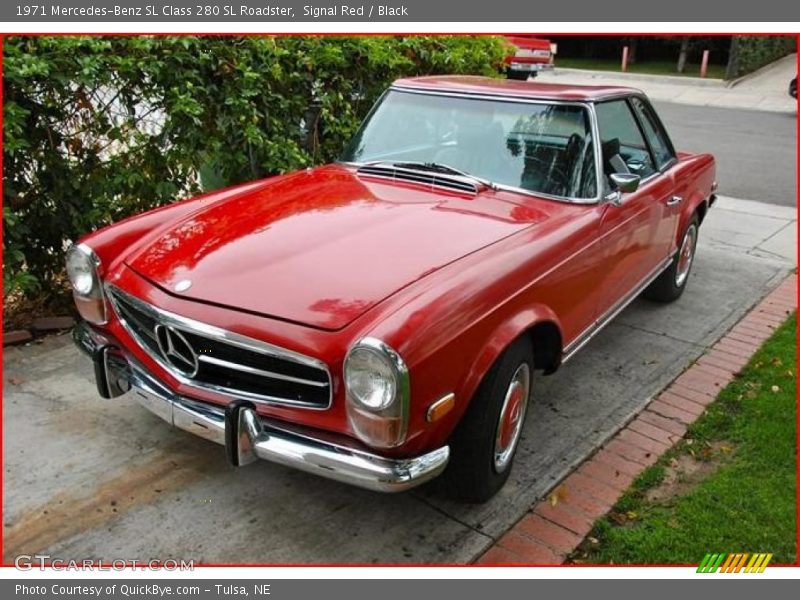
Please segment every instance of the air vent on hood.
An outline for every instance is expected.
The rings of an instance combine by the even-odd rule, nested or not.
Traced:
[[[467,194],[476,195],[478,191],[477,185],[470,180],[456,175],[420,171],[387,165],[365,165],[357,169],[357,174],[399,181],[409,182],[436,188],[442,188]]]

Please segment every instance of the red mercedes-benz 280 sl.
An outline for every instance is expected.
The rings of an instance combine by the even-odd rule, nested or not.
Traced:
[[[701,224],[715,196],[715,166],[712,156],[676,152],[658,116],[642,93],[628,88],[549,85],[471,77],[427,77],[399,80],[380,98],[338,163],[229,188],[148,212],[88,235],[71,249],[67,263],[76,302],[84,320],[74,333],[77,344],[93,357],[99,393],[108,398],[126,393],[175,426],[224,445],[231,464],[244,465],[261,458],[373,490],[403,491],[442,474],[450,480],[447,489],[466,501],[484,501],[494,494],[508,478],[529,401],[534,398],[533,371],[552,373],[639,294],[663,303],[677,299],[686,288]]]

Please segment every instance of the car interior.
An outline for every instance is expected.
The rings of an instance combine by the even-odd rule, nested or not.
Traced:
[[[456,166],[465,171],[530,191],[561,197],[589,198],[596,195],[596,186],[591,134],[585,131],[582,114],[568,117],[558,113],[556,119],[560,121],[554,128],[552,121],[542,119],[540,115],[518,119],[511,123],[505,123],[484,112],[486,118],[482,123],[473,118],[468,126],[462,125],[457,128],[451,143],[440,148],[433,156],[433,161]]]
[[[374,119],[378,123],[357,140],[349,154],[349,160],[409,161],[439,163],[494,182],[550,196],[575,199],[591,199],[598,195],[595,162],[595,147],[600,152],[602,169],[601,186],[603,196],[614,189],[610,179],[611,174],[635,174],[644,179],[656,172],[655,159],[661,165],[674,158],[671,147],[651,119],[649,109],[638,100],[617,99],[598,103],[595,109],[601,138],[599,145],[594,138],[587,109],[581,105],[557,104],[513,105],[491,101],[461,100],[450,105],[424,97],[398,94],[391,101],[393,109],[379,112]],[[656,155],[654,159],[633,110],[638,110]]]

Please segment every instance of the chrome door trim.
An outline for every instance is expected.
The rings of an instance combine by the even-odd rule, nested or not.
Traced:
[[[672,255],[660,264],[619,301],[576,337],[576,339],[565,347],[562,353],[562,364],[568,361],[596,335],[634,300],[638,297],[640,293],[668,268],[674,259],[674,255]]]

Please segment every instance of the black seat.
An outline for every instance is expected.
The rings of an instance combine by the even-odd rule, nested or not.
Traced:
[[[602,142],[602,151],[604,175],[609,176],[615,173],[630,173],[630,170],[621,155],[621,146],[619,138],[615,138]]]

